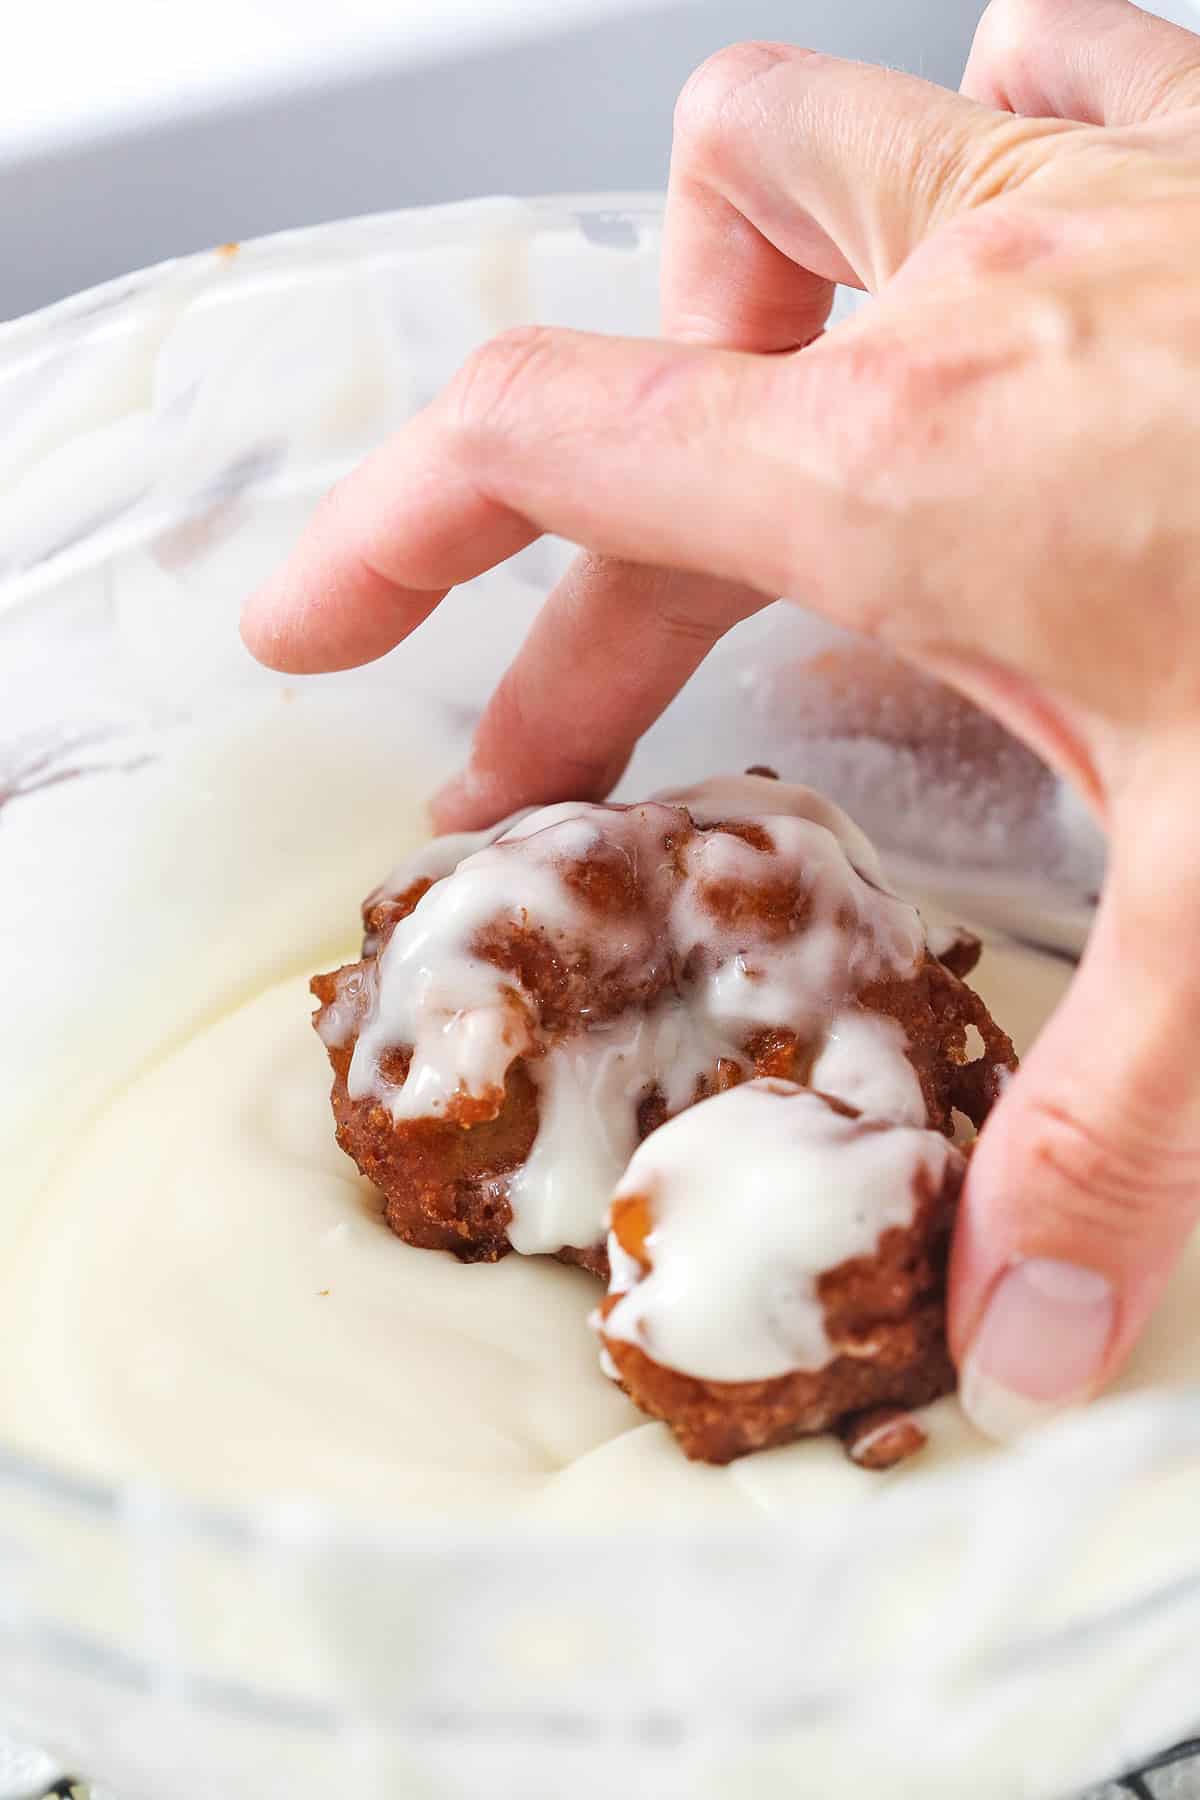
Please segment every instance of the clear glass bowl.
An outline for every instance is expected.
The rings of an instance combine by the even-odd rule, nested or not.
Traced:
[[[52,1464],[0,1445],[0,1721],[137,1799],[308,1800],[310,1796],[674,1796],[1054,1796],[1132,1760],[1195,1725],[1200,1572],[1162,1551],[1200,1495],[1200,1394],[1148,1395],[1110,1403],[981,1468],[883,1482],[869,1506],[811,1536],[768,1522],[737,1530],[649,1532],[624,1519],[603,1534],[440,1524],[365,1523],[303,1498],[224,1510],[199,1504],[153,1479],[110,1486],[72,1466],[69,1444]],[[164,959],[188,962],[190,1017],[207,1016],[238,993],[230,940],[269,958],[281,885],[294,911],[279,969],[319,963],[331,897],[349,916],[388,855],[376,821],[337,820],[337,789],[350,775],[382,792],[397,756],[437,773],[461,747],[472,716],[568,552],[548,541],[450,601],[411,645],[374,668],[298,687],[249,664],[234,630],[238,603],[333,477],[440,386],[475,342],[528,318],[613,331],[653,331],[661,205],[649,197],[484,202],[340,224],[202,256],[123,280],[0,331],[0,1017],[0,1201],[18,1228],[70,1131],[188,1022],[154,1012]],[[641,750],[632,783],[772,756],[854,794],[875,782],[834,731],[804,763],[774,700],[775,671],[828,647],[832,635],[789,608],[736,632]],[[936,888],[1021,902],[1020,929],[1069,946],[1084,932],[1095,857],[1051,797],[1034,830],[1048,877],[1031,889],[1002,816],[991,851],[966,873],[909,808],[890,848]],[[263,809],[209,806],[194,756],[198,738],[253,757],[256,783],[278,783],[266,892],[239,856]],[[289,783],[298,754],[314,775],[302,807]]]

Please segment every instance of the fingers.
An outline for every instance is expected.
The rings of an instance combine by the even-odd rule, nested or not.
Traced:
[[[430,409],[370,456],[330,492],[311,519],[287,561],[246,603],[241,618],[242,639],[255,657],[272,669],[298,674],[350,668],[375,660],[407,637],[440,604],[449,587],[516,553],[539,534],[512,510],[490,502],[472,486],[459,459],[422,460],[446,429]],[[404,520],[421,520],[420,543],[413,555],[404,555]],[[475,530],[486,534],[489,560],[479,563],[471,539]],[[437,571],[423,586],[422,571]]]
[[[923,313],[919,336],[881,314],[799,352],[775,358],[534,328],[513,332],[483,347],[442,395],[345,482],[310,527],[285,570],[251,603],[245,629],[252,647],[289,670],[343,665],[384,650],[416,626],[445,588],[481,573],[545,530],[625,561],[696,572],[752,589],[749,605],[784,592],[799,596],[842,625],[883,636],[906,653],[937,643],[989,647],[989,633],[1013,636],[1023,615],[993,606],[987,589],[969,614],[950,550],[995,521],[977,514],[979,488],[963,446],[992,441],[996,395],[1028,348],[1023,320],[1007,314],[981,335],[978,317],[955,305]],[[933,566],[907,526],[910,489],[919,489],[929,530],[944,537],[945,554]],[[711,629],[724,603],[718,595],[690,619]],[[726,623],[747,611],[746,596],[726,609]],[[662,600],[664,618],[684,618],[673,602]]]
[[[1062,1007],[1043,1034],[985,1130],[973,1159],[952,1267],[951,1343],[962,1370],[961,1401],[979,1428],[996,1437],[1008,1437],[1071,1403],[1090,1397],[1116,1373],[1140,1335],[1200,1214],[1200,1084],[1193,1053],[1200,986],[1181,947],[1194,941],[1200,910],[1200,884],[1193,875],[1197,845],[1181,845],[1174,819],[1150,825],[1142,808],[1135,855],[1117,839],[1113,874],[1083,966]]]
[[[689,239],[670,281],[669,304],[684,319],[696,308],[696,293],[714,292],[720,317],[778,329],[805,294],[823,303],[822,283],[848,282],[874,290],[890,277],[934,223],[1032,173],[1039,145],[1056,134],[1042,123],[999,118],[995,111],[913,77],[781,45],[744,44],[716,54],[691,77],[677,108],[671,175],[679,232]],[[807,272],[807,287],[786,275],[786,262]],[[754,270],[753,294],[742,271]],[[736,222],[752,227],[753,240]]]
[[[768,382],[785,398],[789,377],[752,358],[717,358],[703,366],[657,346],[608,344],[568,334],[529,330],[509,334],[476,355],[445,395],[341,485],[318,515],[288,565],[247,607],[243,634],[255,655],[289,671],[348,666],[385,653],[425,618],[449,585],[491,566],[547,528],[638,563],[669,563],[777,593],[803,563],[828,561],[837,521],[818,501],[829,480],[805,421],[844,438],[846,426],[827,407],[831,382],[797,393],[787,441],[770,441],[784,417],[778,409],[755,416]],[[707,160],[725,170],[727,197],[768,244],[825,282],[848,271],[877,286],[939,217],[1024,177],[1037,160],[1039,132],[913,78],[791,52],[755,71],[717,58],[689,101],[691,142],[684,164],[699,179]],[[876,398],[860,392],[868,421],[880,412]],[[777,326],[781,300],[756,322]]]
[[[309,526],[284,570],[250,602],[243,631],[254,650],[288,669],[342,666],[381,652],[411,632],[446,588],[486,571],[546,529],[615,556],[732,576],[768,592],[779,591],[798,499],[781,447],[767,442],[780,374],[788,388],[786,363],[649,342],[629,342],[541,328],[523,328],[485,345],[437,400],[346,479]],[[819,482],[811,482],[815,524]]]
[[[904,531],[906,481],[930,479],[925,421],[935,409],[946,448],[936,471],[963,464],[958,435],[986,430],[974,418],[1012,362],[1012,347],[1000,332],[984,345],[958,308],[935,329],[935,342],[918,354],[881,321],[779,359],[529,327],[486,345],[444,394],[342,484],[335,504],[319,515],[283,572],[252,604],[246,635],[286,668],[330,666],[335,648],[344,664],[368,642],[375,655],[425,617],[432,596],[493,566],[544,530],[623,560],[702,573],[755,590],[752,599],[796,593],[841,624],[885,635],[905,650],[920,642],[953,642],[972,630],[958,581],[929,582],[925,559]],[[974,528],[952,484],[945,529],[962,537]],[[712,627],[721,607],[716,600],[701,610],[704,627]]]
[[[992,0],[981,22],[962,83],[963,93],[988,105],[1026,116],[1050,115],[1062,119],[1119,126],[1137,123],[1200,104],[1200,36],[1144,12],[1128,0]]]
[[[432,813],[438,830],[471,830],[526,806],[564,798],[603,798],[619,778],[633,746],[679,691],[715,642],[731,625],[768,603],[767,597],[739,584],[585,555],[574,565],[546,605],[483,715],[465,772],[436,798]]]
[[[467,768],[435,798],[431,812],[438,830],[474,830],[524,806],[565,798],[602,798],[615,785],[637,740],[672,700],[725,629],[765,604],[755,589],[696,572],[671,570],[584,553],[550,596],[476,728]],[[666,210],[662,264],[662,325],[667,338],[762,354],[796,349],[820,333],[831,307],[834,287],[778,251],[708,180],[706,170],[692,168],[692,81],[681,99]],[[794,52],[753,44],[730,54],[753,66],[770,66]]]
[[[783,79],[777,79],[774,100],[757,78],[773,71],[783,77],[809,60],[808,52],[787,45],[747,43],[722,51],[704,63],[686,83],[676,107],[664,233],[662,277],[663,330],[669,337],[761,352],[795,349],[811,341],[824,326],[833,302],[835,280],[856,281],[855,273],[831,246],[819,246],[820,269],[810,268],[791,242],[786,249],[771,241],[756,224],[763,198],[747,171],[746,116],[756,84],[763,96],[764,110],[755,128],[761,157],[770,138],[785,129]]]

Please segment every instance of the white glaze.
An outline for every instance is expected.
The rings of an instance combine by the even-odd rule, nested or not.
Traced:
[[[637,1103],[657,1085],[672,1111],[686,1105],[721,1057],[746,1067],[743,1040],[756,1028],[785,1025],[818,1047],[834,1015],[860,987],[884,974],[910,974],[924,951],[924,931],[916,910],[886,890],[871,846],[837,808],[808,790],[754,775],[722,778],[643,805],[619,808],[565,802],[524,816],[497,830],[429,845],[395,870],[375,897],[402,892],[420,878],[444,876],[396,927],[373,968],[343,981],[366,985],[368,1003],[349,1067],[349,1095],[380,1100],[397,1120],[445,1114],[459,1095],[497,1095],[514,1060],[525,1053],[540,1095],[541,1127],[532,1155],[510,1186],[511,1242],[527,1254],[592,1245],[602,1236],[604,1209],[637,1139]],[[639,1007],[558,1042],[546,1036],[515,978],[477,953],[477,934],[493,924],[539,927],[564,954],[585,943],[597,970],[661,969],[666,986],[647,1012]],[[774,873],[802,876],[811,901],[804,929],[773,940],[753,921],[724,922],[709,895],[727,884],[757,885]],[[634,866],[645,902],[633,916],[598,916],[563,879],[567,866],[601,847],[602,840]],[[774,847],[769,852],[723,831],[697,833],[671,855],[665,840],[687,826],[684,802],[698,823],[745,818],[764,830]],[[859,1050],[880,1065],[872,1079],[880,1094],[899,1087],[892,1043],[859,1034]],[[344,985],[321,1027],[326,1043],[345,1042],[357,997]],[[399,1044],[414,1047],[404,1084],[389,1085],[379,1067],[385,1050]],[[832,1045],[827,1085],[862,1077]],[[562,1175],[566,1146],[573,1152],[569,1180]],[[896,1103],[911,1112],[910,1090]]]
[[[887,887],[877,852],[869,838],[846,812],[814,788],[754,773],[719,775],[689,786],[667,789],[658,797],[687,807],[698,824],[712,824],[725,819],[794,816],[826,827],[839,841],[856,869],[878,885]]]
[[[402,1244],[382,1223],[377,1198],[336,1147],[330,1126],[328,1060],[309,1027],[305,975],[271,986],[272,939],[263,937],[260,965],[240,965],[250,998],[209,1023],[185,1022],[184,1041],[155,1060],[80,1128],[32,1208],[0,1207],[0,1437],[86,1472],[158,1477],[211,1497],[309,1492],[365,1513],[423,1519],[464,1511],[494,1523],[532,1509],[544,1520],[681,1522],[769,1513],[797,1522],[874,1497],[879,1479],[849,1465],[836,1443],[805,1442],[716,1471],[687,1463],[664,1427],[645,1420],[601,1374],[586,1317],[601,1290],[579,1271],[520,1256],[474,1267]],[[1200,1380],[1200,1244],[1190,1256],[1131,1368],[1126,1387]],[[1025,952],[987,949],[978,986],[1023,1049],[1067,983],[1067,966]],[[933,1409],[923,1466],[1009,1454],[983,1444],[948,1399]],[[165,1013],[183,1006],[191,971],[181,958],[158,996]],[[326,903],[330,918],[345,917],[338,895]]]
[[[653,1132],[636,1150],[614,1197],[644,1196],[654,1221],[646,1239],[649,1273],[626,1257],[614,1259],[610,1292],[623,1296],[603,1322],[607,1336],[637,1345],[663,1366],[713,1381],[752,1381],[822,1368],[837,1351],[828,1337],[816,1279],[852,1258],[873,1254],[884,1231],[912,1223],[921,1182],[936,1190],[960,1153],[937,1132],[905,1126],[876,1130],[836,1110],[817,1094],[787,1082],[757,1079],[694,1106]]]
[[[438,881],[454,872],[465,859],[505,835],[519,836],[522,823],[532,815],[535,809],[525,807],[494,826],[468,832],[442,834],[427,840],[412,850],[394,866],[367,898],[365,907],[402,895],[420,880]]]
[[[722,1056],[737,1057],[736,1041],[698,1023],[685,1005],[671,1000],[646,1012],[634,1011],[567,1040],[530,1068],[539,1093],[539,1129],[531,1154],[512,1179],[509,1192],[512,1215],[508,1238],[516,1250],[529,1255],[566,1244],[585,1249],[601,1239],[606,1202],[637,1144],[637,1101],[657,1082],[663,1089],[668,1109],[683,1107],[692,1097],[695,1075]]]
[[[914,1126],[927,1124],[927,1108],[919,1080],[907,1054],[907,1037],[898,1021],[851,1006],[840,1010],[831,1023],[824,1045],[809,1074],[809,1085],[819,1092],[831,1094],[868,1116]]]

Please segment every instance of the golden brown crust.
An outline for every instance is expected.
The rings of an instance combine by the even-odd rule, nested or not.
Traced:
[[[849,1416],[837,1428],[848,1456],[862,1468],[877,1471],[888,1469],[918,1453],[927,1444],[927,1434],[911,1413],[900,1407],[888,1406]]]
[[[965,980],[980,962],[983,946],[982,939],[976,934],[961,926],[956,926],[951,937],[937,954],[937,960],[947,969],[961,980]]]
[[[363,958],[376,955],[400,920],[408,915],[434,883],[433,878],[421,877],[397,895],[372,894],[362,905]]]
[[[450,1250],[465,1261],[496,1260],[508,1251],[509,1181],[531,1151],[539,1123],[533,1058],[516,1059],[503,1089],[455,1100],[447,1117],[396,1121],[375,1098],[351,1099],[346,1080],[354,1042],[371,991],[367,975],[398,924],[434,884],[424,877],[398,895],[373,895],[363,908],[364,956],[361,962],[313,980],[319,1030],[335,1005],[356,1014],[328,1048],[334,1074],[332,1101],[339,1144],[384,1195],[387,1223],[412,1245]],[[543,1045],[634,1008],[649,1008],[697,972],[673,966],[664,935],[649,914],[636,863],[620,847],[603,840],[564,873],[588,916],[629,922],[629,959],[598,968],[586,938],[566,951],[534,923],[490,925],[475,940],[476,952],[513,977],[514,1002],[534,1014]],[[859,994],[857,1005],[896,1019],[904,1029],[933,1127],[951,1135],[956,1109],[980,1125],[1005,1069],[1016,1067],[1012,1047],[975,994],[941,963],[928,956],[913,978],[875,982]],[[770,942],[803,928],[811,902],[801,876],[771,866],[758,884],[709,883],[704,896],[716,916],[750,925]],[[696,1081],[693,1103],[755,1074],[806,1082],[817,1050],[781,1021],[777,1028],[753,1032],[740,1046],[746,1066],[723,1058]],[[662,829],[661,856],[671,860],[698,831],[728,832],[754,843],[763,828],[752,821],[727,820],[701,827],[678,813]],[[661,1091],[650,1085],[637,1103],[638,1138],[665,1122],[667,1108]],[[603,1244],[565,1250],[564,1257],[604,1277],[608,1269]],[[380,1071],[393,1083],[403,1082],[410,1049],[398,1045],[385,1054]],[[974,1024],[985,1042],[981,1061],[967,1061],[967,1030]]]
[[[929,955],[912,980],[876,982],[861,990],[857,1002],[862,1008],[896,1019],[906,1034],[910,1059],[921,1083],[931,1128],[953,1135],[953,1114],[960,1111],[978,1130],[999,1093],[1006,1074],[1018,1066],[1012,1041],[993,1019],[979,995],[940,961]],[[967,1033],[972,1026],[978,1031],[983,1046],[976,1058],[971,1057]]]
[[[816,1285],[833,1354],[826,1366],[759,1381],[730,1383],[706,1381],[657,1364],[637,1345],[600,1334],[625,1392],[640,1409],[668,1424],[688,1458],[719,1464],[808,1435],[837,1429],[855,1439],[859,1415],[921,1406],[954,1389],[955,1373],[945,1341],[945,1275],[949,1241],[962,1181],[962,1164],[955,1158],[938,1190],[918,1193],[912,1226],[885,1231],[874,1255],[855,1258],[820,1276]],[[630,1195],[613,1208],[613,1231],[626,1252],[648,1269],[646,1235],[652,1222],[649,1202]],[[601,1316],[607,1316],[621,1297],[613,1294],[601,1304]],[[919,1447],[908,1433],[906,1454]]]
[[[332,1101],[338,1143],[383,1195],[386,1222],[397,1234],[416,1247],[449,1250],[464,1261],[496,1261],[509,1251],[507,1232],[511,1217],[505,1180],[527,1158],[537,1132],[537,1102],[533,1084],[523,1063],[513,1064],[503,1093],[492,1098],[491,1117],[431,1119],[396,1122],[377,1100],[351,1100],[346,1085],[353,1045],[329,1048],[334,1074]],[[312,989],[324,1008],[332,1003],[337,976],[314,977]],[[477,1100],[471,1104],[478,1113],[487,1104]],[[402,1079],[402,1068],[388,1072]]]

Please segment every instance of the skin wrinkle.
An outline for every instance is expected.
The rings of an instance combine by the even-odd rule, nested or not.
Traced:
[[[1135,213],[1162,200],[1186,199],[1195,195],[1195,175],[1185,159],[1180,159],[1172,142],[1156,129],[1122,141],[1122,134],[1100,128],[1078,127],[1068,146],[1078,193],[1089,197],[1086,207],[1077,203],[1072,210],[1072,225],[1089,213],[1097,215],[1096,246],[1101,256],[1114,222],[1112,214],[1128,209]],[[1028,173],[1025,190],[1049,205],[1062,205],[1062,166],[1052,158]]]
[[[1019,199],[1022,189],[1063,153],[1063,139],[1086,129],[1070,121],[1036,120],[1000,116],[981,137],[961,129],[956,135],[944,181],[939,181],[931,197],[928,221],[930,229],[968,209],[976,210],[1002,198]]]
[[[742,216],[753,210],[758,231],[782,254],[808,265],[818,277],[862,285],[853,267],[835,249],[819,220],[807,246],[803,241],[803,219],[797,215],[797,195],[773,179],[773,162],[761,156],[761,146],[777,137],[781,118],[789,121],[784,137],[800,145],[813,135],[785,91],[768,109],[761,85],[783,67],[817,73],[831,62],[817,53],[767,46],[771,59],[747,74],[738,47],[719,53],[697,73],[704,78],[684,106],[671,170],[681,167],[689,177],[725,197]],[[756,100],[757,117],[746,117],[748,95]]]
[[[681,642],[708,650],[724,632],[724,621],[712,623],[665,605],[655,610],[655,623],[660,630]]]
[[[1186,52],[1160,62],[1150,51],[1156,34],[1135,22],[1123,28],[1114,20],[1107,32],[1107,43],[1098,38],[1089,56],[1088,85],[1098,89],[1103,81],[1105,91],[1104,117],[1117,124],[1129,120],[1144,121],[1195,103],[1200,90],[1200,78],[1194,53],[1189,61]],[[1130,42],[1124,43],[1127,32]]]
[[[1056,1182],[1056,1204],[1052,1218],[1044,1221],[1037,1206],[1028,1201],[1015,1214],[1028,1254],[1085,1236],[1095,1247],[1106,1241],[1115,1249],[1117,1264],[1123,1264],[1130,1247],[1140,1243],[1148,1216],[1163,1221],[1178,1217],[1185,1236],[1195,1216],[1196,1193],[1200,1185],[1200,1146],[1172,1147],[1169,1172],[1161,1166],[1167,1159],[1155,1134],[1130,1143],[1126,1119],[1120,1131],[1104,1132],[1059,1102],[1043,1098],[1026,1105],[1023,1118],[1031,1165],[1049,1168]]]
[[[747,92],[782,65],[812,59],[815,54],[783,44],[760,41],[750,41],[721,48],[701,63],[685,83],[675,105],[673,121],[674,146],[682,150],[689,169],[699,174],[721,169],[731,125],[740,129]]]
[[[537,367],[553,344],[551,329],[540,324],[513,327],[473,351],[438,403],[448,432],[464,446],[468,454],[459,460],[473,461],[480,448],[488,449],[497,436],[503,444],[512,412],[520,412],[527,388],[537,389]]]

